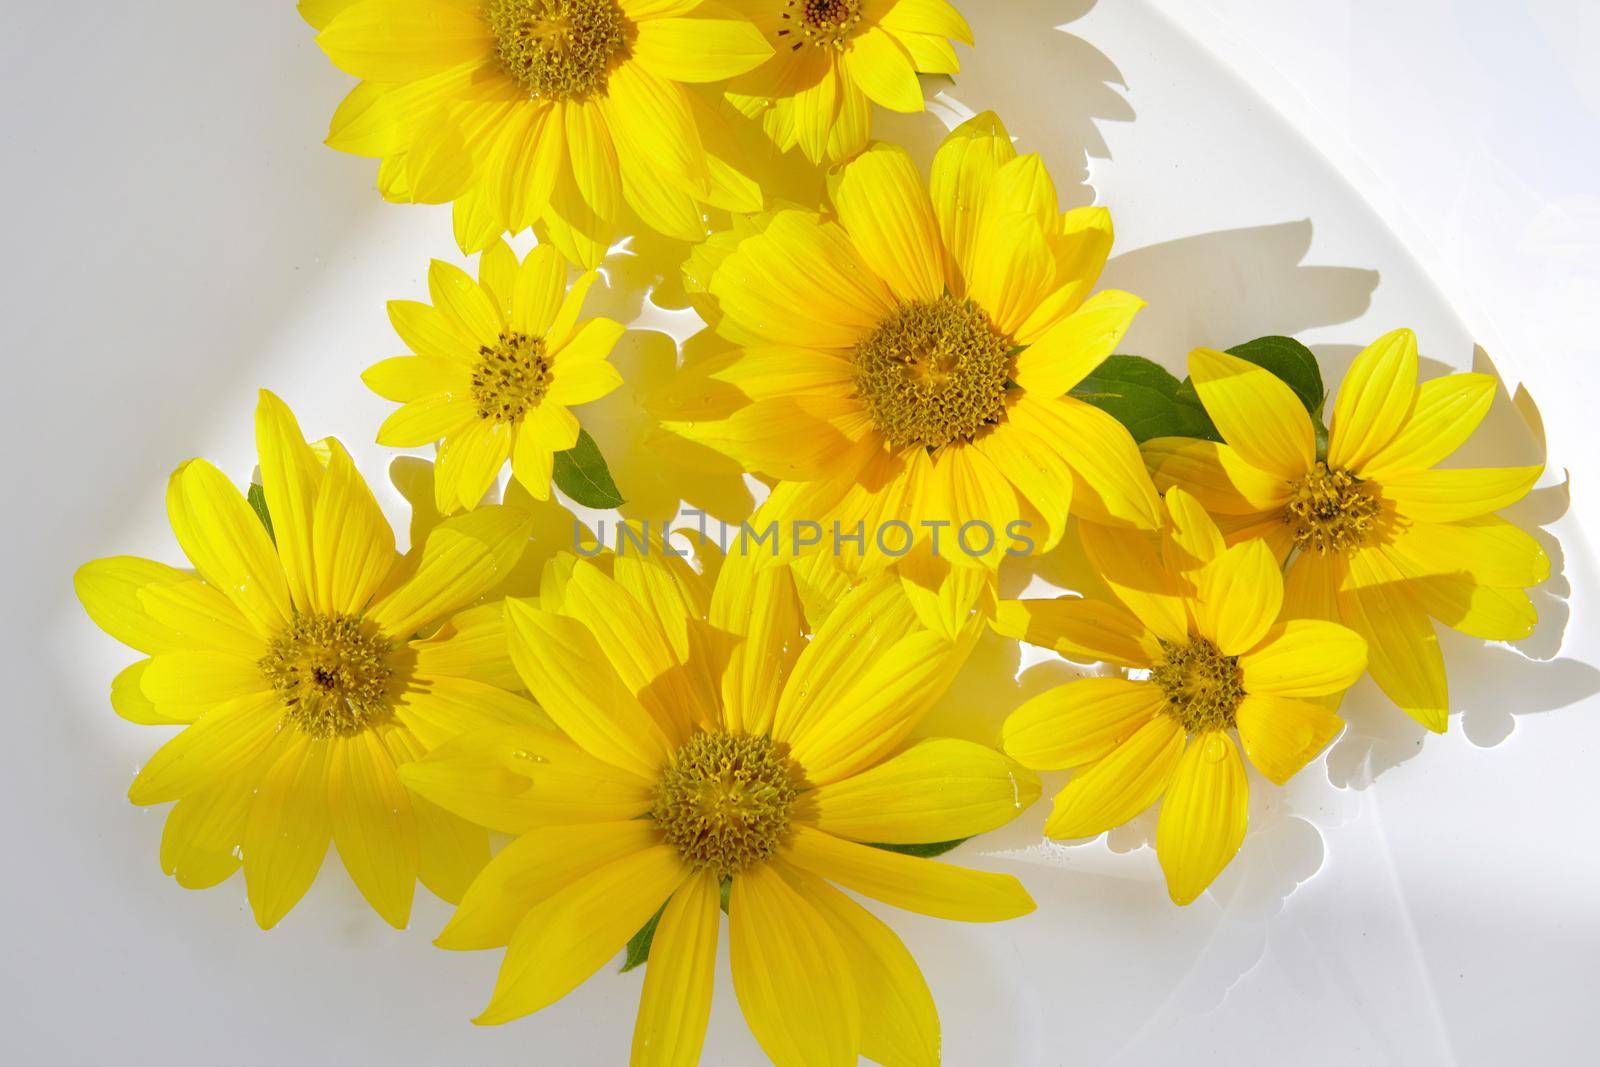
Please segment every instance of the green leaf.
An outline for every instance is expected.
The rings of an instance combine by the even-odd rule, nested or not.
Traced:
[[[871,846],[884,850],[917,857],[930,858],[940,856],[956,848],[971,838],[963,838],[949,841],[930,843],[904,844],[875,843]]]
[[[648,959],[656,931],[666,907],[665,903],[628,942],[626,948],[626,958],[620,972],[625,973],[645,963]]]
[[[1136,441],[1141,442],[1157,437],[1176,436],[1218,439],[1217,433],[1194,392],[1159,364],[1140,356],[1112,355],[1071,390],[1071,395],[1105,411],[1127,428]]]
[[[553,479],[557,487],[575,502],[584,506],[602,510],[622,506],[624,500],[617,488],[605,460],[593,438],[581,429],[577,442],[572,449],[554,454]]]
[[[1228,349],[1229,354],[1262,367],[1289,385],[1313,417],[1320,417],[1326,397],[1326,392],[1318,363],[1314,355],[1306,346],[1291,338],[1280,336],[1265,336]]]
[[[259,484],[252,483],[247,490],[247,501],[258,516],[272,541],[276,545],[275,531],[264,493],[264,488]]]

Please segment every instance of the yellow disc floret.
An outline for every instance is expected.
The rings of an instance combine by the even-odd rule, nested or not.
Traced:
[[[842,49],[852,33],[861,21],[861,0],[788,0],[781,17],[782,23],[778,33],[781,42],[797,50],[809,45]]]
[[[287,720],[312,737],[352,736],[388,720],[393,712],[387,688],[392,671],[388,660],[393,644],[357,616],[334,613],[297,614],[288,627],[274,639],[258,665],[283,703]]]
[[[667,842],[677,848],[694,869],[709,869],[724,878],[769,858],[777,850],[790,825],[791,811],[801,789],[789,759],[787,746],[765,737],[736,736],[721,732],[700,732],[691,737],[672,757],[657,786],[651,814]]]
[[[631,25],[615,0],[489,0],[484,13],[495,40],[496,53],[503,69],[535,98],[558,100],[585,99],[605,95],[612,64],[627,55]]]
[[[1367,543],[1382,509],[1378,499],[1367,490],[1361,480],[1345,470],[1330,469],[1324,462],[1319,462],[1304,478],[1295,484],[1282,518],[1293,530],[1296,545],[1303,550],[1314,550],[1322,554],[1332,552],[1349,553]]]
[[[551,366],[544,339],[519,332],[502,333],[496,345],[480,347],[480,359],[472,372],[471,387],[479,418],[506,423],[518,422],[530,408],[537,407],[551,384]]]
[[[995,329],[987,314],[973,303],[947,295],[935,301],[905,303],[880,322],[855,348],[855,387],[877,429],[895,446],[920,446],[933,450],[957,441],[968,441],[1004,417],[1013,346]]]
[[[1191,733],[1233,727],[1236,710],[1245,693],[1237,656],[1224,656],[1210,640],[1197,636],[1184,643],[1162,641],[1163,659],[1151,672],[1151,676],[1166,696],[1166,712]]]

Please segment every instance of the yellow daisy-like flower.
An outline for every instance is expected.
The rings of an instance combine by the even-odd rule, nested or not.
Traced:
[[[1232,735],[1236,731],[1251,762],[1269,779],[1281,785],[1321,751],[1343,725],[1331,707],[1366,667],[1366,644],[1357,633],[1332,622],[1284,617],[1284,578],[1267,544],[1256,538],[1227,547],[1216,525],[1192,496],[1173,488],[1164,495],[1169,519],[1158,550],[1147,538],[1090,524],[1079,527],[1084,551],[1114,599],[1071,597],[1001,602],[994,624],[999,631],[1081,661],[1101,661],[1149,674],[1144,678],[1095,677],[1069,682],[1030,699],[1009,716],[1003,730],[1005,752],[1030,768],[1078,771],[1055,800],[1045,833],[1059,839],[1092,837],[1126,822],[1163,798],[1155,845],[1173,902],[1187,905],[1203,892],[1237,852],[1246,830],[1248,791],[1244,767]]]
[[[368,369],[362,378],[375,393],[404,405],[387,418],[378,432],[378,444],[406,448],[440,442],[434,483],[436,505],[443,514],[475,507],[484,497],[509,457],[514,477],[538,500],[549,499],[554,454],[574,447],[581,429],[569,407],[600,399],[619,387],[623,379],[607,358],[626,329],[607,317],[578,321],[584,300],[597,274],[588,271],[568,290],[566,261],[551,246],[538,246],[522,262],[499,240],[481,256],[478,283],[459,268],[435,259],[428,272],[432,305],[409,301],[389,303],[390,322],[415,355],[389,358]]]
[[[1054,186],[1037,155],[1019,156],[996,116],[985,113],[964,124],[946,139],[933,162],[931,193],[904,149],[878,144],[839,170],[831,184],[832,216],[779,210],[737,240],[714,244],[721,256],[706,285],[718,308],[717,330],[744,348],[696,363],[658,410],[669,428],[731,455],[747,468],[780,480],[764,512],[779,521],[866,526],[867,555],[883,559],[876,533],[892,522],[907,524],[920,545],[974,522],[996,533],[991,551],[974,553],[993,565],[1007,549],[1007,526],[1024,519],[1034,524],[1032,539],[1048,547],[1060,538],[1069,509],[1100,521],[1152,529],[1159,526],[1159,502],[1131,437],[1111,415],[1064,394],[1112,352],[1143,301],[1119,290],[1089,295],[1113,243],[1109,213],[1101,207],[1060,212]]]
[[[971,30],[963,16],[947,0],[739,0],[738,4],[775,48],[773,58],[730,84],[729,95],[745,113],[760,117],[767,135],[784,151],[797,145],[812,162],[848,160],[868,146],[872,102],[897,112],[921,112],[926,104],[918,73],[957,74],[960,68],[951,40],[973,45]]]
[[[1232,539],[1262,536],[1287,563],[1288,611],[1293,615],[1340,621],[1366,637],[1373,679],[1396,704],[1431,731],[1445,731],[1448,712],[1446,673],[1431,617],[1465,633],[1487,639],[1514,640],[1530,635],[1538,617],[1525,590],[1549,577],[1549,559],[1534,538],[1493,513],[1526,496],[1543,468],[1434,469],[1469,438],[1492,405],[1496,382],[1486,374],[1455,374],[1418,384],[1418,348],[1412,331],[1397,329],[1370,345],[1353,363],[1336,398],[1325,455],[1318,454],[1314,423],[1291,389],[1271,373],[1235,357],[1203,348],[1190,354],[1190,372],[1202,402],[1227,444],[1169,437],[1145,442],[1144,453],[1158,486],[1182,485],[1228,525]]]
[[[570,259],[586,267],[596,266],[632,212],[650,227],[683,240],[699,240],[706,234],[701,203],[741,211],[759,210],[761,191],[720,153],[714,103],[694,90],[694,83],[722,82],[770,59],[772,49],[752,23],[723,5],[685,0],[301,0],[301,12],[320,31],[317,41],[338,68],[362,80],[334,115],[327,143],[344,152],[383,158],[378,184],[385,197],[396,202],[455,203],[456,238],[465,251],[479,251],[499,236],[538,223]]]
[[[490,1005],[477,1022],[499,1023],[539,1010],[583,983],[659,912],[634,1035],[633,1065],[693,1064],[703,1043],[713,989],[722,894],[726,890],[733,982],[745,1017],[768,1056],[784,1067],[847,1067],[863,1056],[891,1064],[937,1064],[940,1032],[932,997],[910,954],[887,926],[828,883],[919,913],[964,921],[998,921],[1028,913],[1035,905],[1015,879],[872,846],[957,840],[1005,824],[1039,795],[1035,777],[989,748],[962,740],[906,741],[912,729],[949,682],[970,647],[919,628],[897,581],[884,575],[849,592],[807,643],[791,572],[735,552],[710,587],[681,560],[617,556],[610,576],[587,560],[547,568],[539,602],[507,600],[511,655],[524,680],[565,734],[530,728],[483,731],[460,739],[402,771],[409,787],[456,813],[517,837],[476,880],[437,943],[452,950],[509,946]]]
[[[354,883],[376,911],[396,928],[407,925],[415,881],[455,902],[489,856],[486,833],[403,789],[396,770],[449,737],[490,724],[539,721],[505,655],[500,606],[467,608],[504,578],[527,544],[530,522],[510,509],[488,508],[436,526],[418,553],[397,557],[392,531],[343,447],[333,440],[309,447],[289,409],[263,391],[255,424],[270,530],[226,476],[204,460],[191,460],[172,474],[166,498],[172,528],[194,572],[131,556],[97,560],[79,568],[74,583],[87,613],[110,635],[149,656],[120,673],[111,689],[114,709],[132,722],[185,727],[142,767],[128,794],[136,805],[177,802],[167,817],[161,848],[162,867],[188,889],[213,886],[243,865],[249,902],[261,927],[272,927],[298,902],[318,873],[331,837]]]

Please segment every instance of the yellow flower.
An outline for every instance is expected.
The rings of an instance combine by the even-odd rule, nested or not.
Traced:
[[[572,448],[579,438],[580,424],[567,407],[603,398],[621,384],[621,375],[607,359],[625,327],[605,317],[578,321],[585,297],[597,274],[589,271],[568,290],[566,263],[551,246],[538,246],[520,264],[505,243],[497,240],[481,257],[478,282],[453,265],[434,260],[428,273],[432,306],[407,300],[389,303],[391,323],[415,355],[389,358],[368,369],[362,378],[375,393],[404,405],[383,422],[377,443],[402,449],[440,442],[434,485],[436,505],[443,514],[478,505],[509,457],[515,479],[538,500],[549,500],[554,453]]]
[[[1158,486],[1181,485],[1227,524],[1232,539],[1259,536],[1268,540],[1280,562],[1287,559],[1287,608],[1291,615],[1339,620],[1367,639],[1372,678],[1397,705],[1430,730],[1445,731],[1449,706],[1445,670],[1431,617],[1465,633],[1485,639],[1515,640],[1531,634],[1538,617],[1524,590],[1548,578],[1549,560],[1534,538],[1493,513],[1524,497],[1543,468],[1432,469],[1467,441],[1492,404],[1496,382],[1485,374],[1454,374],[1419,384],[1417,343],[1411,330],[1396,330],[1366,348],[1350,368],[1336,399],[1325,456],[1318,453],[1312,420],[1288,386],[1259,367],[1223,353],[1201,348],[1190,356],[1190,372],[1202,402],[1227,444],[1174,438],[1147,441],[1144,453]]]
[[[946,139],[934,159],[930,191],[904,149],[878,144],[840,169],[831,184],[832,216],[784,209],[748,228],[740,240],[715,240],[695,263],[718,306],[718,332],[743,348],[695,363],[656,408],[671,429],[733,456],[747,468],[780,480],[764,512],[775,521],[866,526],[867,553],[881,560],[880,540],[897,553],[904,535],[875,536],[892,522],[905,523],[924,547],[943,527],[946,544],[964,523],[983,523],[997,536],[984,560],[995,564],[1008,546],[1007,525],[1025,519],[1033,524],[1032,539],[1049,548],[1061,535],[1069,509],[1100,521],[1153,529],[1159,525],[1159,502],[1130,436],[1110,415],[1064,394],[1112,352],[1143,301],[1121,291],[1090,292],[1113,243],[1110,216],[1102,207],[1059,212],[1054,186],[1037,155],[1018,156],[998,118],[986,113],[967,122]]]
[[[380,158],[379,189],[393,202],[455,203],[456,238],[466,252],[481,250],[497,237],[537,223],[574,263],[596,266],[632,213],[660,232],[692,242],[705,236],[702,202],[731,210],[759,210],[762,195],[754,182],[728,164],[715,102],[693,88],[749,71],[773,53],[752,23],[719,4],[680,0],[301,0],[301,12],[320,31],[317,40],[336,67],[362,80],[341,105],[331,123],[328,145],[355,154]]]
[[[1332,622],[1284,617],[1284,581],[1266,543],[1254,538],[1227,548],[1217,527],[1192,496],[1174,488],[1165,493],[1169,519],[1159,554],[1144,537],[1089,524],[1079,527],[1088,559],[1115,599],[1010,600],[1001,604],[994,624],[998,630],[1081,661],[1101,661],[1147,673],[1145,678],[1091,677],[1064,684],[1027,701],[1008,718],[1003,730],[1005,752],[1030,768],[1078,770],[1056,799],[1045,832],[1055,839],[1092,837],[1132,819],[1164,796],[1155,842],[1172,900],[1181,906],[1197,898],[1233,857],[1245,835],[1248,795],[1245,770],[1232,736],[1235,729],[1251,762],[1274,783],[1283,784],[1336,736],[1343,722],[1330,708],[1365,669],[1366,649],[1360,635]]]
[[[446,808],[517,837],[476,880],[437,943],[452,950],[509,946],[483,1024],[502,1023],[552,1004],[589,978],[660,911],[634,1034],[632,1064],[693,1064],[703,1043],[714,981],[721,893],[727,891],[733,983],[744,1015],[768,1056],[784,1067],[854,1066],[861,1054],[884,1063],[937,1064],[939,1023],[929,991],[909,953],[889,928],[829,883],[907,910],[962,921],[998,921],[1031,912],[1034,903],[1015,879],[871,846],[956,840],[1005,824],[1039,795],[1035,778],[990,748],[957,739],[906,741],[912,729],[949,682],[970,647],[920,629],[897,581],[884,575],[848,593],[807,643],[791,572],[736,552],[724,562],[712,589],[682,559],[618,555],[609,576],[595,563],[570,558],[546,570],[539,601],[506,601],[511,659],[563,734],[533,728],[488,730],[459,739],[402,771],[408,786]]]
[[[272,533],[225,475],[201,459],[183,464],[168,481],[167,504],[172,528],[193,572],[130,556],[97,560],[80,567],[74,582],[83,606],[101,629],[148,656],[121,672],[112,686],[112,707],[134,723],[184,726],[140,771],[128,793],[136,805],[176,802],[166,821],[161,848],[162,867],[188,889],[215,886],[243,865],[249,901],[263,929],[280,920],[310,887],[332,838],[351,878],[375,910],[396,928],[406,926],[416,880],[447,900],[456,901],[489,855],[486,834],[403,789],[396,770],[454,734],[489,724],[537,721],[504,652],[503,621],[498,604],[461,611],[496,585],[521,554],[528,538],[529,521],[506,508],[487,508],[435,527],[418,553],[398,558],[391,529],[345,450],[335,440],[308,447],[290,410],[264,391],[256,415],[257,444]]]
[[[849,159],[865,148],[870,138],[871,103],[899,112],[921,112],[925,101],[918,73],[957,74],[960,66],[950,39],[972,46],[973,38],[967,22],[947,0],[735,0],[773,46],[775,54],[761,66],[733,81],[728,93],[744,113],[760,117],[767,135],[784,151],[797,145],[812,162]]]

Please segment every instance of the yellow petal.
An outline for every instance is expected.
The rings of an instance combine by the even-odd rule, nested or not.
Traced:
[[[444,359],[470,369],[480,358],[478,346],[483,343],[441,310],[421,302],[396,300],[389,302],[387,309],[391,324],[404,343],[417,355]]]
[[[1417,388],[1414,406],[1391,440],[1364,461],[1358,471],[1362,477],[1381,481],[1389,474],[1428,468],[1447,457],[1467,441],[1492,406],[1497,386],[1494,376],[1486,374],[1456,374],[1426,381]]]
[[[1165,873],[1170,897],[1176,905],[1186,905],[1199,896],[1237,853],[1247,827],[1248,789],[1244,768],[1234,743],[1224,732],[1215,731],[1198,736],[1184,754],[1174,774],[1163,803],[1157,831],[1157,853]]]
[[[271,743],[280,728],[281,703],[271,691],[238,698],[214,707],[158,750],[140,771],[129,789],[129,800],[138,805],[150,805],[179,799],[247,768]]]
[[[255,632],[236,607],[214,588],[197,578],[174,583],[152,582],[138,589],[137,598],[151,621],[182,636],[181,647],[193,650],[221,651],[254,661],[261,657],[264,643],[261,635]]]
[[[1487,640],[1518,640],[1531,636],[1537,623],[1537,612],[1527,594],[1519,589],[1497,588],[1479,584],[1467,573],[1423,573],[1412,569],[1407,559],[1387,545],[1379,549],[1407,580],[1406,590],[1428,614],[1458,631]]]
[[[1166,565],[1173,573],[1187,576],[1192,580],[1195,573],[1213,560],[1225,550],[1225,542],[1218,527],[1193,495],[1176,486],[1165,489],[1164,500],[1170,520],[1163,543],[1163,558]]]
[[[1076,774],[1055,799],[1053,810],[1044,830],[1048,836],[1060,839],[1092,837],[1126,822],[1152,805],[1162,794],[1184,751],[1185,734],[1181,726],[1171,717],[1162,713],[1149,721],[1104,758]]]
[[[1369,460],[1392,441],[1410,415],[1417,396],[1418,351],[1415,334],[1407,328],[1388,333],[1361,352],[1348,371],[1340,389],[1330,423],[1328,464],[1336,469],[1361,470]]]
[[[843,56],[845,69],[856,85],[876,103],[890,110],[906,113],[920,112],[924,107],[924,98],[912,58],[902,45],[880,27],[873,26],[855,36]]]
[[[934,1000],[914,959],[891,929],[868,911],[820,879],[785,868],[784,875],[823,918],[843,948],[861,1007],[861,1055],[875,1062],[903,1067],[937,1067],[939,1061],[940,1027]]]
[[[1011,407],[1011,416],[1020,426],[1055,447],[1072,468],[1078,479],[1074,489],[1074,509],[1081,517],[1111,525],[1129,525],[1144,529],[1158,529],[1162,521],[1160,503],[1137,446],[1122,425],[1104,411],[1070,397],[1044,400],[1028,397]]]
[[[521,684],[510,662],[505,635],[503,605],[496,601],[457,613],[449,619],[427,640],[410,643],[410,650],[415,656],[413,677],[424,680],[442,677],[463,678],[509,690],[521,689]]]
[[[1365,670],[1367,658],[1366,642],[1353,630],[1335,623],[1316,619],[1294,618],[1271,627],[1257,646],[1238,658],[1247,692],[1295,698],[1324,696],[1341,693],[1356,681]]]
[[[1008,755],[1029,767],[1041,770],[1071,769],[1091,763],[1108,755],[1160,712],[1165,700],[1157,685],[1118,677],[1088,677],[1057,686],[1027,700],[1006,718],[1003,728],[1003,745]]]
[[[463,508],[472,509],[484,499],[510,455],[513,433],[511,424],[479,418],[441,441],[435,472],[435,505],[443,515]]]
[[[491,296],[469,275],[458,267],[440,260],[434,260],[429,264],[428,283],[433,306],[441,312],[454,328],[480,346],[495,347],[504,326],[500,312]]]
[[[568,157],[573,177],[586,204],[600,219],[609,220],[618,217],[621,204],[620,178],[616,150],[609,128],[598,102],[572,100],[562,104],[567,140]]]
[[[428,76],[445,68],[481,57],[493,49],[493,38],[484,20],[462,6],[438,0],[369,0],[346,7],[328,23],[316,39],[335,65],[354,77],[387,83],[401,83]]]
[[[160,851],[162,869],[186,889],[210,888],[230,877],[241,865],[241,847],[247,815],[256,792],[257,782],[249,776],[241,774],[183,798],[170,812],[164,825]]]
[[[1284,619],[1309,619],[1338,620],[1337,591],[1344,583],[1347,568],[1344,556],[1339,554],[1325,555],[1314,552],[1298,555],[1289,565],[1285,578],[1285,597],[1283,615]]]
[[[1510,468],[1422,470],[1388,475],[1379,486],[1382,496],[1393,503],[1401,515],[1416,522],[1441,523],[1479,517],[1499,510],[1523,498],[1533,486],[1544,469],[1540,466]]]
[[[771,865],[759,865],[735,876],[729,901],[730,953],[734,987],[745,1018],[765,1053],[777,1067],[853,1067],[859,1060],[861,1012],[847,957],[833,932],[815,908],[797,893]]]
[[[604,965],[691,875],[674,847],[660,845],[632,854],[582,876],[540,902],[528,912],[511,940],[490,1004],[475,1022],[481,1025],[499,1024],[538,1010],[560,999]]]
[[[632,1044],[631,1067],[695,1067],[699,1060],[708,1023],[715,981],[718,936],[721,919],[719,880],[713,871],[701,871],[669,899],[654,934]]]
[[[151,659],[141,678],[141,689],[161,714],[170,717],[193,717],[211,707],[269,690],[268,683],[256,661],[229,653],[200,651],[180,651],[161,654]]]
[[[722,715],[726,728],[735,733],[762,734],[772,731],[778,703],[787,679],[802,648],[800,605],[789,569],[763,565],[752,552],[735,551],[725,560],[712,596],[709,618],[711,626],[734,639],[721,674]]]
[[[394,714],[426,748],[431,748],[471,730],[521,726],[544,721],[526,698],[484,683],[464,678],[444,677],[424,678],[413,676],[395,699]]]
[[[141,590],[153,585],[179,585],[194,581],[191,575],[160,563],[135,557],[123,556],[95,560],[81,566],[74,575],[75,592],[90,617],[100,628],[120,642],[145,653],[154,653],[187,647],[189,643],[182,632],[151,618],[140,597]]]
[[[438,394],[405,404],[385,419],[377,434],[377,443],[390,447],[403,448],[421,447],[454,435],[477,421],[476,409],[468,393],[455,394]]]
[[[255,417],[256,437],[264,496],[273,524],[274,536],[294,604],[306,610],[314,606],[312,594],[316,582],[312,546],[312,518],[323,468],[311,451],[292,412],[277,396],[261,389]]]
[[[959,292],[966,288],[963,281],[971,263],[979,212],[986,201],[989,187],[1000,166],[1016,157],[1016,151],[1004,126],[993,112],[984,112],[965,122],[946,137],[935,156],[930,179],[930,193],[945,245],[950,250],[947,264],[949,289]]]
[[[113,679],[110,696],[113,711],[122,718],[141,725],[174,725],[191,723],[207,709],[191,705],[172,707],[160,710],[142,691],[142,678],[152,660],[144,659],[128,666]]]
[[[238,490],[216,468],[202,460],[193,460],[177,469],[169,480],[167,494],[168,519],[186,556],[209,583],[225,594],[263,635],[275,635],[287,625],[293,612],[285,572],[262,522]]]
[[[655,718],[641,705],[608,665],[592,631],[576,620],[536,608],[526,601],[508,598],[506,605],[511,654],[518,671],[534,696],[563,730],[587,751],[617,767],[653,782],[674,748]]]
[[[330,743],[295,732],[286,736],[260,782],[243,828],[242,850],[248,898],[257,922],[264,929],[270,929],[292,909],[313,883],[327,851],[330,837],[328,786]]]
[[[540,245],[531,251],[518,268],[513,289],[510,324],[514,330],[542,337],[549,331],[559,310],[565,293],[568,270],[566,262],[551,245]]]
[[[1219,351],[1201,348],[1190,353],[1189,366],[1192,379],[1203,404],[1226,442],[1250,465],[1289,482],[1302,477],[1315,461],[1314,431],[1309,414],[1289,386],[1260,366]]]
[[[795,826],[792,841],[782,856],[788,862],[866,896],[908,911],[957,921],[990,922],[1019,917],[1034,910],[1034,902],[1014,876],[976,870],[847,841],[802,824]]]
[[[1076,311],[1057,322],[1017,355],[1015,380],[1022,388],[1048,396],[1059,396],[1071,390],[1115,351],[1137,312],[1146,306],[1146,302],[1131,294],[1116,290],[1106,290],[1095,294]]]
[[[397,775],[393,757],[375,735],[368,731],[331,742],[329,774],[329,802],[334,840],[345,867],[365,899],[392,927],[403,928],[407,925],[420,862],[416,823],[408,796]]]
[[[417,570],[401,585],[376,603],[368,617],[387,634],[407,638],[429,623],[451,614],[503,582],[527,547],[533,517],[514,508],[491,506],[445,520],[428,533]]]
[[[410,801],[417,828],[419,852],[418,880],[431,892],[447,902],[458,903],[490,858],[489,838],[485,830],[453,815],[413,794]]]
[[[1344,726],[1343,719],[1318,702],[1251,692],[1241,703],[1234,715],[1244,751],[1251,761],[1267,778],[1280,785],[1285,783],[1328,745]]]
[[[544,827],[522,835],[498,852],[468,888],[454,914],[434,943],[446,950],[477,950],[506,946],[528,911],[571,883],[614,862],[646,851],[660,842],[659,832],[649,820],[630,819],[619,822],[591,822],[580,825]]]
[[[1378,552],[1364,550],[1349,558],[1349,582],[1337,593],[1340,619],[1367,641],[1368,669],[1379,686],[1401,709],[1432,731],[1444,733],[1448,714],[1448,696],[1445,669],[1432,621],[1405,586],[1404,577]]]
[[[1140,448],[1157,488],[1164,492],[1176,486],[1192,495],[1212,515],[1247,515],[1280,510],[1289,498],[1291,481],[1257,468],[1244,460],[1236,450],[1225,444],[1188,438],[1154,438],[1143,443]]]
[[[326,473],[316,498],[312,530],[313,557],[315,561],[314,592],[310,606],[325,612],[359,615],[390,572],[396,558],[393,532],[372,494],[343,447],[335,442],[332,447]]]
[[[1179,582],[1167,572],[1155,548],[1146,537],[1136,532],[1108,527],[1087,521],[1079,523],[1079,534],[1086,556],[1098,575],[1122,604],[1160,639],[1175,642],[1187,642],[1189,635],[1188,619]]]
[[[808,806],[814,804],[814,823],[820,830],[853,840],[874,843],[927,843],[963,839],[1003,826],[1039,797],[1038,779],[986,746],[954,738],[924,740],[886,761],[849,778],[816,789],[809,794]]]
[[[362,381],[379,396],[402,404],[441,395],[466,393],[470,387],[470,378],[461,365],[451,360],[419,356],[398,356],[381,361],[362,372]]]
[[[1239,656],[1252,649],[1278,619],[1283,604],[1283,580],[1277,561],[1264,541],[1252,540],[1230,547],[1201,570],[1197,578],[1196,621],[1202,635],[1211,639],[1225,656]]]
[[[1499,588],[1527,588],[1544,582],[1550,575],[1550,560],[1537,540],[1510,522],[1494,516],[1485,516],[1446,524],[1418,523],[1408,528],[1385,547],[1390,554],[1402,562],[1409,573],[1420,575],[1450,575],[1469,578],[1477,584]]]
[[[1051,649],[1068,658],[1083,662],[1105,662],[1132,668],[1148,668],[1162,656],[1159,641],[1139,620],[1120,607],[1100,601],[1076,597],[1051,599],[1001,601],[992,624],[999,634]]]
[[[695,83],[720,81],[752,70],[774,55],[773,49],[753,23],[734,15],[731,9],[713,8],[709,7],[682,17],[649,18],[636,22],[636,35],[631,44],[632,54],[638,63],[654,74],[674,81]]]
[[[878,144],[847,164],[830,190],[840,221],[866,262],[901,301],[933,301],[943,292],[945,275],[942,246],[928,192],[910,154],[897,146]]]

